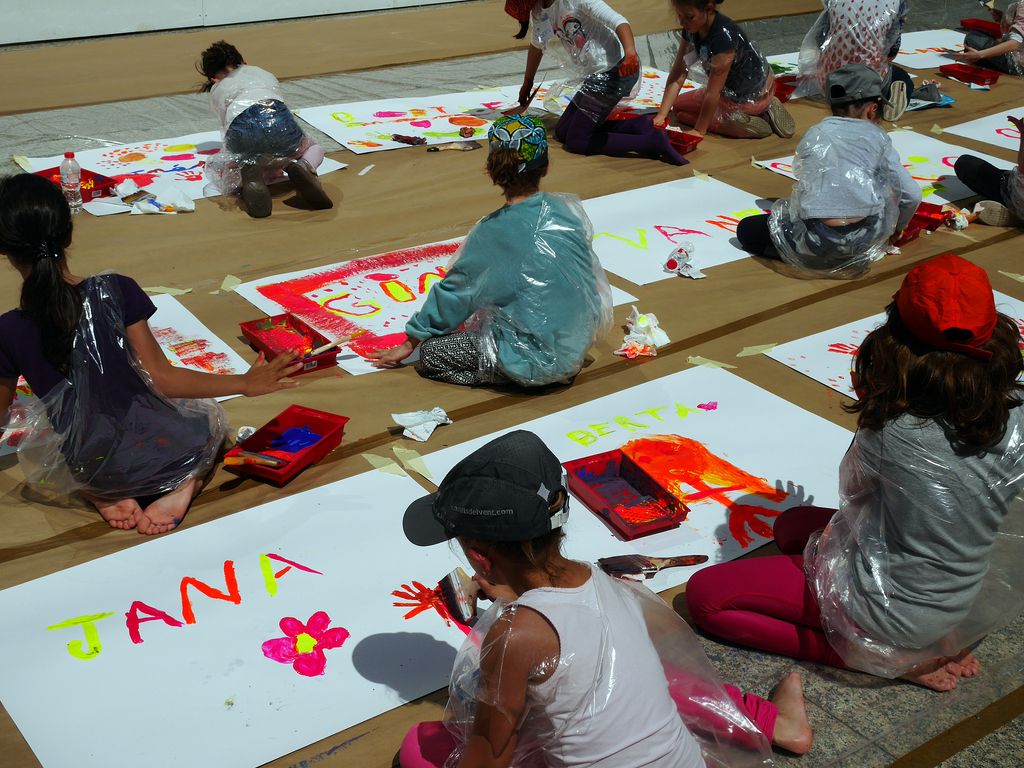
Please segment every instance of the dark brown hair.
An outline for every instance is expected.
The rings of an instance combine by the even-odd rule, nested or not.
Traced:
[[[859,401],[845,409],[858,415],[858,426],[880,431],[886,423],[904,414],[937,421],[952,434],[955,449],[968,454],[997,444],[1005,433],[1010,409],[1022,404],[1024,389],[1018,381],[1024,367],[1020,348],[1021,332],[1012,318],[1000,314],[992,338],[980,348],[992,352],[991,360],[983,360],[955,352],[934,349],[913,338],[902,323],[895,304],[889,304],[887,322],[866,336],[855,358],[855,372]]]
[[[516,542],[503,542],[485,541],[468,538],[463,540],[471,546],[489,547],[495,550],[502,556],[522,566],[542,571],[553,579],[559,575],[560,569],[555,568],[551,562],[560,551],[565,534],[563,528],[559,527],[531,540]],[[567,503],[568,498],[564,490],[560,490],[550,504],[549,509],[552,514],[558,512]]]
[[[49,180],[30,174],[20,174],[0,180],[0,253],[6,255],[17,268],[28,272],[21,289],[20,310],[39,327],[45,359],[66,375],[69,367],[74,336],[82,313],[82,300],[77,289],[65,281],[66,263],[65,249],[71,244],[72,219],[69,207],[59,187]]]
[[[523,162],[516,151],[508,147],[499,147],[489,152],[486,165],[486,171],[495,185],[501,187],[506,196],[513,197],[533,192],[539,188],[540,181],[547,169],[547,164],[535,169],[526,170],[521,173],[518,171],[519,165]]]
[[[202,52],[200,61],[196,65],[197,71],[205,78],[205,82],[200,86],[200,92],[209,92],[214,85],[212,78],[229,67],[236,68],[245,63],[241,53],[232,45],[222,40],[216,42]]]
[[[831,105],[832,116],[848,117],[853,113],[859,112],[864,107],[872,103],[877,104],[879,116],[883,107],[882,97],[859,100],[840,105]]]

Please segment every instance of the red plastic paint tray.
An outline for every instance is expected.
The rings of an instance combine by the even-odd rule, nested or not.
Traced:
[[[348,417],[296,405],[291,405],[252,435],[228,451],[225,456],[236,456],[243,451],[260,453],[288,460],[287,464],[279,468],[252,464],[225,467],[228,472],[265,479],[279,486],[283,486],[308,466],[321,460],[341,443]],[[287,429],[306,427],[321,436],[320,441],[295,453],[289,453],[272,448],[271,442]]]
[[[1002,31],[999,23],[991,20],[986,20],[973,18],[961,19],[959,23],[960,27],[966,30],[971,30],[983,32],[998,41],[1002,36]]]
[[[102,197],[112,197],[117,196],[114,188],[117,184],[114,180],[86,169],[82,168],[80,175],[81,190],[83,202],[87,202]],[[33,174],[50,180],[59,187],[61,186],[60,173],[60,168],[57,166],[52,168],[38,171]]]
[[[265,318],[246,322],[240,324],[241,332],[253,348],[264,353],[267,359],[271,360],[282,353],[292,351],[296,347],[287,345],[288,336],[279,330],[275,332],[269,327],[283,322],[292,330],[299,334],[310,338],[314,349],[329,343],[332,340],[327,338],[290,313],[286,313]],[[335,347],[316,356],[296,358],[296,362],[301,362],[304,366],[291,375],[295,376],[330,367],[336,366],[339,349]]]
[[[933,232],[943,225],[946,217],[941,205],[926,202],[922,202],[904,231],[900,239],[895,244],[898,248],[917,239],[923,231]]]
[[[677,127],[670,126],[665,128],[672,146],[681,154],[685,154],[694,150],[704,137],[686,133]]]
[[[956,63],[939,66],[940,74],[965,82],[988,86],[993,85],[999,80],[999,73],[993,70],[962,63]]]
[[[782,102],[786,102],[790,99],[800,80],[800,77],[796,75],[785,75],[775,77],[775,96]]]
[[[623,538],[629,540],[678,527],[688,514],[688,506],[661,486],[620,450],[610,451],[563,464],[567,472],[569,490]]]

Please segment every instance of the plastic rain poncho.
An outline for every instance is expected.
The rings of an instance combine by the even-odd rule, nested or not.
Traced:
[[[713,33],[724,38],[733,54],[733,59],[729,67],[729,72],[720,94],[725,103],[719,106],[719,114],[727,119],[730,107],[764,102],[767,109],[767,102],[775,87],[774,73],[766,58],[749,39],[740,26],[732,22],[724,24]],[[684,58],[687,69],[687,79],[705,88],[714,72],[714,51],[711,46],[702,43],[700,47],[692,49]],[[684,32],[681,45],[693,45]]]
[[[1008,206],[1018,218],[1024,220],[1024,176],[1019,168],[1014,168],[1003,177],[1001,185],[1002,187],[1003,198]]]
[[[531,44],[544,52],[545,56],[559,65],[563,74],[548,89],[544,101],[544,108],[557,115],[563,111],[562,99],[572,94],[577,107],[597,120],[603,121],[619,101],[632,98],[640,91],[639,73],[621,78],[617,69],[625,54],[615,29],[628,21],[601,0],[557,0],[545,9],[538,1],[531,13],[533,32]]]
[[[207,178],[216,191],[225,194],[237,192],[241,186],[241,169],[249,164],[259,167],[267,182],[279,180],[286,165],[301,157],[314,141],[304,132],[284,102],[280,85],[274,75],[258,67],[243,64],[215,84],[209,93],[211,108],[220,119],[224,141],[224,150],[208,159],[206,166]]]
[[[505,206],[481,220],[469,234],[445,278],[433,286],[422,308],[407,322],[406,334],[420,340],[450,334],[463,327],[479,333],[483,343],[482,370],[503,376],[523,386],[539,386],[560,381],[578,373],[590,347],[610,329],[612,304],[609,284],[592,246],[592,225],[576,196],[538,192],[520,203]]]
[[[688,757],[678,768],[695,768],[703,763],[711,768],[749,768],[772,765],[770,743],[735,706],[690,627],[656,595],[640,584],[611,578],[594,568],[591,582],[563,603],[562,618],[582,631],[578,654],[561,654],[540,664],[533,674],[550,673],[546,682],[528,688],[526,713],[519,727],[513,768],[563,765],[563,758],[594,758],[589,752],[614,747],[642,746],[644,736],[665,745],[666,728],[676,735],[676,754]],[[500,708],[497,692],[480,687],[481,661],[502,667],[518,603],[493,605],[480,619],[458,653],[451,678],[445,724],[458,745],[445,764],[445,768],[457,766],[472,730],[476,709],[481,703]],[[666,688],[659,690],[645,675],[649,672],[660,681],[663,672]],[[639,700],[644,704],[622,713],[624,702]],[[679,714],[685,729],[672,724],[672,709]],[[500,618],[504,629],[490,632]],[[529,591],[521,601],[529,605]],[[631,620],[623,623],[624,612]]]
[[[823,0],[824,10],[807,33],[802,44],[799,57],[799,67],[803,80],[795,92],[795,96],[815,96],[823,94],[828,75],[848,64],[861,63],[878,72],[884,83],[889,83],[891,60],[898,51],[904,20],[909,11],[909,0]]]
[[[1020,407],[1013,409],[1003,440],[994,448],[965,456],[957,455],[939,424],[903,415],[879,431],[859,430],[840,468],[841,505],[827,527],[810,539],[805,551],[805,573],[819,603],[822,623],[830,643],[851,667],[892,679],[936,658],[952,656],[1014,619],[1024,605],[1024,502],[1019,495],[1024,481],[1024,416]]]
[[[191,478],[204,476],[212,466],[226,434],[226,416],[214,400],[169,400],[155,390],[150,378],[130,349],[120,310],[121,298],[113,275],[99,275],[82,282],[83,312],[74,340],[68,377],[43,397],[13,404],[6,429],[24,430],[18,449],[18,461],[30,486],[48,498],[61,498],[79,490],[106,501],[153,496],[170,492]],[[117,387],[109,386],[113,378],[119,382]]]
[[[769,220],[769,230],[775,247],[783,261],[815,275],[838,278],[855,277],[886,254],[889,239],[909,222],[921,201],[921,190],[903,166],[887,135],[881,128],[866,120],[832,117],[811,128],[799,143],[792,170],[796,178],[790,197],[780,199],[773,204]],[[860,219],[851,226],[827,227],[821,220]]]

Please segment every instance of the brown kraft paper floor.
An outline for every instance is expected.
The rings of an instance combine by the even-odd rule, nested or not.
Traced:
[[[260,425],[292,402],[353,416],[343,446],[281,491],[218,471],[182,525],[192,526],[367,470],[361,452],[389,453],[393,442],[429,452],[686,368],[688,355],[699,355],[737,365],[733,373],[851,430],[855,420],[841,409],[845,398],[764,356],[735,358],[743,347],[791,340],[877,312],[886,305],[908,268],[933,255],[953,250],[987,268],[996,289],[1023,298],[1023,287],[998,271],[1018,272],[1021,238],[1015,231],[974,225],[963,236],[941,231],[905,247],[901,255],[884,259],[858,282],[794,279],[752,258],[709,269],[707,281],[672,279],[639,288],[612,274],[611,281],[635,294],[643,311],[656,312],[673,341],[653,359],[629,361],[613,356],[629,306],[616,309],[616,327],[594,349],[595,362],[571,385],[537,393],[461,388],[422,380],[412,369],[351,378],[338,371],[306,376],[297,390],[256,399],[235,399],[224,404],[233,425]],[[331,212],[306,212],[288,205],[288,193],[278,196],[272,218],[254,221],[223,198],[200,201],[194,214],[172,217],[78,217],[71,266],[80,275],[112,269],[133,276],[143,286],[164,285],[194,289],[179,299],[219,336],[251,360],[252,352],[238,339],[238,323],[260,314],[236,293],[212,295],[228,272],[246,280],[462,235],[476,219],[500,205],[500,197],[482,174],[483,153],[429,153],[413,148],[373,155],[374,171],[358,176],[370,159],[338,153],[351,167],[325,178],[325,185],[338,204]],[[765,159],[792,153],[798,137],[825,114],[821,106],[800,102],[791,107],[798,124],[797,138],[738,141],[709,137],[682,170],[651,161],[572,156],[554,146],[546,190],[573,192],[587,198],[689,176],[694,168],[766,198],[786,194],[790,181],[750,165],[751,154]],[[1,589],[143,542],[135,532],[116,532],[82,506],[65,509],[38,505],[24,498],[20,472],[9,457],[0,463]],[[408,725],[439,716],[445,695],[439,693],[402,707],[269,764],[284,768],[305,759],[329,766],[388,766]],[[936,123],[951,125],[974,113],[998,111],[1022,103],[1024,85],[1004,79],[991,93],[976,93],[954,83],[947,85],[960,109],[909,113],[903,123],[925,134]],[[439,430],[426,446],[394,438],[389,413],[437,406],[445,407],[456,423]],[[5,712],[0,720],[0,750],[4,765],[30,766],[38,763]],[[18,286],[11,273],[0,285],[0,307],[16,306]],[[950,142],[1012,160],[1008,150],[950,137]],[[348,741],[334,757],[325,752]],[[682,590],[665,593],[669,603]]]

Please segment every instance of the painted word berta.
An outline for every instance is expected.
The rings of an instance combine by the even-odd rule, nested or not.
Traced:
[[[614,416],[611,421],[588,424],[586,429],[573,430],[567,433],[568,438],[585,447],[593,445],[601,438],[612,434],[619,430],[624,430],[629,433],[635,433],[641,430],[650,428],[653,424],[643,423],[643,421],[664,423],[663,412],[681,419],[685,419],[691,414],[698,414],[712,409],[699,407],[695,408],[676,403],[671,406],[654,407],[634,413],[630,416]]]
[[[183,577],[180,583],[181,612],[184,622],[163,611],[136,600],[125,613],[127,631],[133,643],[138,644],[144,642],[139,629],[142,622],[159,621],[174,628],[197,623],[188,589],[191,587],[209,598],[228,602],[238,605],[242,600],[235,572],[234,561],[226,560],[223,566],[225,586],[223,591],[209,585],[193,577]],[[67,629],[77,626],[82,628],[85,640],[73,640],[66,645],[70,655],[81,660],[90,660],[96,658],[102,650],[96,623],[113,616],[111,612],[74,617],[46,628],[51,631]],[[307,573],[324,575],[318,571],[273,553],[260,554],[259,563],[267,594],[273,597],[278,591],[277,581],[293,568]],[[286,566],[275,571],[275,562]]]

